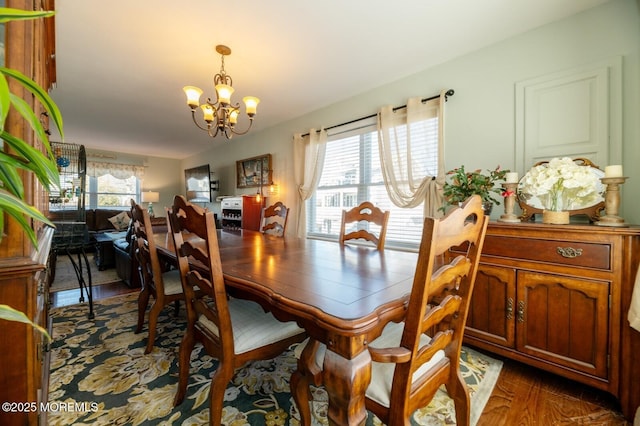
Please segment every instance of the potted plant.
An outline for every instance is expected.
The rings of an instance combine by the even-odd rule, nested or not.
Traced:
[[[495,186],[496,182],[504,179],[509,170],[502,170],[499,165],[493,170],[487,170],[488,174],[484,174],[479,168],[471,172],[465,171],[464,164],[459,167],[451,170],[446,173],[446,180],[443,186],[444,204],[440,209],[444,212],[449,205],[457,205],[463,202],[472,195],[479,195],[483,202],[483,207],[487,215],[490,214],[493,204],[501,204],[498,200],[493,197],[493,194],[502,194],[502,189]]]
[[[29,104],[20,97],[10,91],[8,78],[16,81],[35,97],[43,106],[63,137],[62,120],[59,109],[44,89],[31,79],[15,69],[0,66],[0,137],[6,149],[0,149],[0,242],[4,233],[4,212],[15,219],[33,244],[37,244],[36,236],[29,219],[37,220],[52,226],[50,222],[40,211],[25,200],[25,193],[20,170],[33,173],[47,191],[53,186],[59,186],[59,175],[45,129]],[[13,108],[31,128],[45,149],[45,153],[39,151],[23,140],[7,131],[5,125],[9,112]],[[21,20],[26,20],[52,16],[56,12],[42,11],[29,11],[0,7],[0,23]],[[0,305],[0,319],[29,323],[46,335],[46,331],[32,322],[23,314],[6,305]]]

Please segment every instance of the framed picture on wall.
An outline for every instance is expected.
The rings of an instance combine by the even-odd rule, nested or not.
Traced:
[[[259,156],[245,159],[236,162],[237,172],[237,188],[246,188],[272,185],[271,153]]]

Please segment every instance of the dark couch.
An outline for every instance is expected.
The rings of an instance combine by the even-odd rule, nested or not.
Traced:
[[[124,211],[130,216],[130,213],[128,209],[87,209],[85,212],[85,221],[90,234],[93,234],[99,232],[106,232],[117,231],[109,219]],[[53,222],[78,221],[78,215],[76,210],[69,210],[61,211],[49,211],[48,218]]]
[[[112,223],[108,220],[115,216],[124,211],[125,211],[130,218],[130,212],[127,210],[103,209],[91,209],[86,211],[86,222],[90,233],[93,232],[99,232],[112,231],[116,230]]]

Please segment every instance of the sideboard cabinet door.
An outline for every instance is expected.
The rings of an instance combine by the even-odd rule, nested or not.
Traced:
[[[466,326],[465,336],[469,338],[473,337],[484,341],[508,348],[515,348],[515,328],[516,274],[515,269],[481,264],[478,270],[473,292],[473,299],[469,311]]]
[[[581,279],[550,274],[519,271],[517,276],[516,341],[516,347],[519,352],[594,376],[608,379],[607,359],[609,347],[608,320],[609,311],[608,306],[610,287],[608,282]]]

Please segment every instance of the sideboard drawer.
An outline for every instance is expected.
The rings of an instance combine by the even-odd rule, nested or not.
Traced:
[[[486,236],[484,244],[482,254],[535,261],[607,270],[611,270],[611,247],[607,244],[603,244],[556,240],[556,241],[516,238],[501,236]]]

